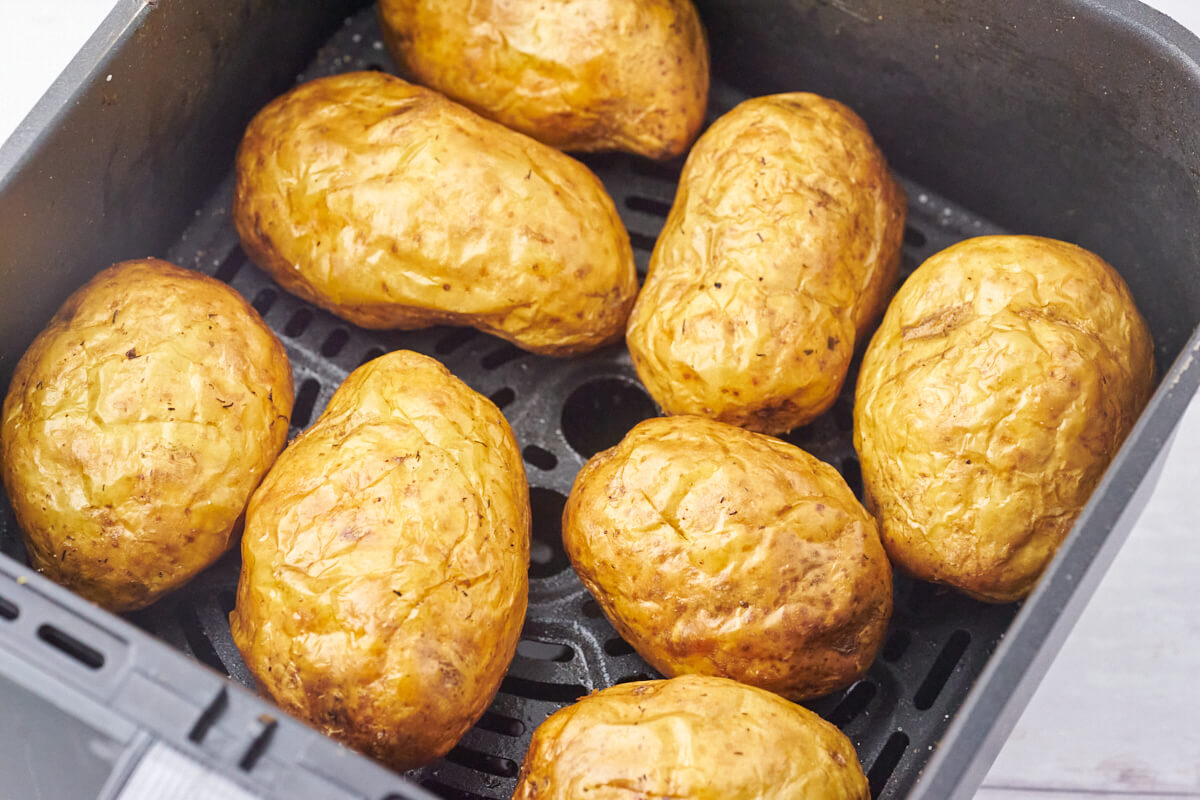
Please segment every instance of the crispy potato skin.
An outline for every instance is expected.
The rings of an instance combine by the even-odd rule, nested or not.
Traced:
[[[845,105],[810,94],[795,93],[749,99],[722,117],[701,137],[687,159],[674,204],[651,257],[648,277],[628,323],[627,340],[638,374],[657,403],[669,414],[698,414],[761,432],[780,433],[811,420],[833,404],[845,377],[857,340],[880,313],[895,283],[907,201],[862,121]]]
[[[444,323],[474,326],[535,352],[566,356],[619,339],[638,287],[628,234],[600,182],[586,167],[563,154],[474,114],[432,91],[380,73],[360,71],[305,83],[267,105],[251,122],[239,149],[233,217],[247,255],[290,291],[362,327],[411,329]]]
[[[287,711],[326,733],[402,771],[445,754],[487,708],[513,656],[527,605],[530,522],[528,491],[521,459],[510,427],[495,406],[454,377],[438,361],[399,350],[358,368],[342,384],[317,422],[286,449],[250,502],[242,545],[243,569],[230,622],[234,640],[261,686]]]
[[[836,728],[812,712],[771,693],[719,677],[691,675],[670,679],[621,684],[592,694],[552,715],[535,731],[513,800],[628,800],[632,798],[687,798],[691,800],[869,800],[869,787],[851,742]]]
[[[484,0],[380,0],[380,14],[385,38],[394,57],[419,80],[491,119],[560,149],[583,151],[619,149],[656,159],[682,155],[703,123],[709,85],[709,56],[704,30],[691,0]]]
[[[142,608],[189,579],[222,555],[251,494],[284,445],[293,401],[292,372],[283,347],[244,298],[218,280],[154,259],[122,262],[101,272],[68,299],[20,360],[4,403],[1,451],[5,484],[35,568],[88,599],[117,612]]]
[[[883,541],[893,562],[920,578],[951,585],[976,598],[997,603],[1021,599],[1032,590],[1152,392],[1155,372],[1151,336],[1124,282],[1112,267],[1090,252],[1065,242],[1029,236],[994,236],[967,240],[931,257],[906,281],[888,310],[865,355],[858,382],[854,415],[855,445],[860,457],[869,503],[881,521]]]
[[[697,416],[650,419],[634,427],[620,444],[593,457],[578,475],[563,513],[564,546],[579,576],[623,637],[654,667],[668,676],[691,673],[726,676],[798,700],[818,696],[847,685],[866,672],[883,638],[892,608],[891,572],[874,521],[833,468],[788,443]]]

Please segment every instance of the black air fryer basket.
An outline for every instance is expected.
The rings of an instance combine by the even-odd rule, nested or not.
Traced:
[[[502,408],[515,430],[528,466],[534,522],[530,608],[518,654],[490,710],[445,759],[402,779],[288,718],[254,693],[227,626],[240,564],[236,549],[178,593],[123,620],[101,611],[30,571],[8,502],[0,497],[0,712],[8,733],[0,739],[1,795],[97,798],[169,797],[404,798],[508,798],[532,731],[548,714],[593,689],[655,674],[613,630],[573,574],[561,547],[559,521],[566,494],[581,463],[655,411],[621,346],[571,361],[534,356],[468,328],[385,334],[359,330],[285,292],[247,261],[229,221],[232,156],[252,113],[298,79],[354,69],[393,69],[372,11],[359,0],[123,0],[0,153],[0,378],[5,387],[22,352],[68,294],[114,260],[156,255],[219,277],[248,298],[289,348],[297,387],[293,434],[314,419],[338,384],[358,364],[401,346],[432,355]],[[710,120],[750,95],[812,90],[847,102],[865,118],[910,196],[903,274],[946,245],[972,235],[1008,231],[1064,238],[1096,251],[1122,271],[1151,327],[1163,375],[1155,396],[1033,596],[1020,606],[991,606],[897,575],[896,610],[882,653],[863,681],[810,705],[852,738],[877,798],[970,796],[1143,505],[1177,422],[1200,381],[1193,355],[1200,346],[1200,40],[1134,0],[891,0],[707,0],[699,3],[714,53]],[[603,179],[624,217],[642,271],[673,197],[681,163],[660,164],[622,154],[584,158]],[[836,466],[861,495],[861,475],[850,445],[853,375],[831,412],[786,438]]]

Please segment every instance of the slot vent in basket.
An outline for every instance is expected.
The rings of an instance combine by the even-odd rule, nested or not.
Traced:
[[[0,597],[0,620],[16,620],[19,615],[19,607],[13,602],[4,597]]]
[[[366,350],[360,359],[358,365],[361,366],[382,356],[385,354],[385,349],[376,346],[373,346]]]
[[[905,733],[897,731],[891,734],[885,743],[883,749],[867,771],[867,776],[872,797],[878,798],[899,764],[903,755],[909,744],[909,738]]]
[[[883,646],[881,655],[884,661],[891,662],[899,661],[904,655],[912,641],[912,633],[904,629],[896,629],[891,632]]]
[[[603,647],[605,653],[616,658],[636,654],[636,649],[622,638],[618,636],[605,640]]]
[[[482,716],[477,725],[480,729],[508,737],[522,737],[527,729],[526,725],[520,720],[492,711],[488,711]]]
[[[344,328],[336,328],[327,335],[321,346],[321,354],[325,357],[330,358],[334,358],[342,351],[349,339],[349,332]]]
[[[945,644],[914,696],[914,706],[920,710],[926,710],[931,707],[955,669],[971,641],[970,634],[964,630],[956,630]]]
[[[76,637],[49,623],[38,626],[37,635],[39,639],[86,667],[93,670],[98,670],[104,665],[105,659],[102,653]]]
[[[518,764],[511,759],[494,756],[459,745],[450,751],[445,758],[451,762],[487,774],[505,778],[515,778],[518,771]]]
[[[187,644],[196,659],[225,675],[229,675],[230,671],[218,654],[211,641],[202,628],[193,604],[181,604],[176,607],[176,618]]]
[[[563,704],[570,703],[587,694],[589,689],[579,684],[563,684],[547,683],[509,675],[504,678],[501,684],[500,691],[512,695],[525,698]]]
[[[872,682],[865,680],[860,680],[849,689],[839,703],[826,717],[828,721],[839,727],[845,727],[865,711],[878,692],[878,687]]]
[[[257,734],[238,762],[238,767],[242,770],[248,772],[252,771],[267,749],[278,726],[278,721],[270,716],[264,714],[259,716],[257,721],[262,726]]]
[[[658,162],[646,159],[631,159],[632,170],[635,174],[670,184],[672,189],[679,180],[682,169],[682,160],[678,159],[668,162]]]
[[[284,327],[284,336],[291,338],[298,338],[307,330],[314,318],[313,312],[307,307],[301,307],[292,313]]]
[[[484,369],[489,370],[496,369],[510,362],[527,355],[526,351],[522,350],[514,345],[506,342],[500,346],[488,352],[482,359],[481,364]]]
[[[514,390],[510,387],[502,387],[489,395],[489,399],[502,411],[514,401],[516,396]]]
[[[643,212],[661,218],[664,222],[671,209],[671,204],[650,198],[634,195],[626,196],[625,202],[625,206],[631,210]]]
[[[291,419],[291,425],[296,428],[303,429],[307,427],[311,421],[320,386],[319,382],[313,378],[306,378],[296,392]]]
[[[247,257],[239,244],[231,248],[226,256],[219,265],[213,276],[213,277],[230,285],[247,261]]]
[[[270,288],[265,288],[259,290],[255,295],[251,304],[260,316],[265,317],[273,306],[278,298],[278,292]]]
[[[864,497],[864,487],[861,469],[861,465],[857,457],[853,456],[847,456],[840,461],[839,470],[847,485],[855,495],[860,499]]]
[[[194,743],[198,744],[202,743],[208,732],[224,712],[229,703],[227,690],[223,686],[197,719],[188,735],[188,739]]]
[[[529,495],[532,518],[532,536],[529,573],[532,578],[545,578],[560,573],[569,567],[569,561],[561,543],[561,520],[567,497],[555,490],[541,487],[531,487]]]
[[[907,605],[909,610],[917,614],[924,614],[932,607],[937,605],[934,601],[938,596],[946,594],[949,590],[935,584],[914,581],[909,584],[908,600]]]
[[[524,657],[536,660],[559,662],[563,663],[572,661],[575,657],[575,650],[568,645],[557,642],[551,642],[530,638],[523,638],[518,643],[516,653]]]
[[[904,230],[903,236],[904,244],[914,248],[923,248],[927,243],[927,238],[923,232],[911,225],[907,225]]]
[[[631,230],[629,234],[631,245],[634,249],[645,251],[647,254],[652,252],[656,243],[656,237]]]
[[[843,433],[852,435],[853,431],[853,403],[850,397],[843,394],[837,398],[831,409],[832,417],[838,431]]]
[[[445,335],[439,339],[435,345],[435,353],[439,356],[450,355],[480,335],[478,331],[472,328],[461,327],[452,329]]]

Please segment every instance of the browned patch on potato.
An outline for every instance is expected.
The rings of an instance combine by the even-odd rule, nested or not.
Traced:
[[[916,339],[946,336],[974,314],[971,306],[963,304],[952,307],[936,310],[912,325],[901,327],[901,335],[903,339]]]

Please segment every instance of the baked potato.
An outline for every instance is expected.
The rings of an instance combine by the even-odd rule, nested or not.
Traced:
[[[883,638],[892,608],[892,576],[874,521],[833,468],[786,442],[700,417],[680,416],[642,421],[616,447],[593,456],[577,476],[562,517],[565,550],[581,579],[615,627],[646,661],[667,676],[691,673],[725,676],[798,700],[822,695],[852,683],[868,669]]]
[[[1155,372],[1150,333],[1120,275],[1096,255],[1066,242],[1028,236],[993,236],[967,240],[930,257],[902,286],[866,352],[858,381],[854,415],[855,446],[860,456],[868,503],[880,520],[884,544],[893,562],[921,579],[951,585],[978,599],[1000,603],[1026,597],[1056,551],[1152,392]]]
[[[530,502],[522,462],[510,426],[492,403],[463,384],[432,358],[397,350],[356,369],[337,390],[321,417],[286,449],[250,501],[242,544],[243,568],[230,623],[234,640],[258,682],[283,709],[339,740],[403,771],[445,754],[487,708],[513,656],[526,610],[530,540]]]
[[[619,149],[656,159],[682,155],[697,134],[704,118],[709,84],[709,60],[704,31],[691,0],[557,0],[549,3],[526,0],[380,0],[380,15],[385,39],[397,61],[420,82],[438,90],[479,113],[555,147],[580,151]]]
[[[523,764],[514,800],[576,800],[626,800],[630,798],[687,798],[691,800],[869,800],[869,787],[852,744],[838,729],[810,711],[765,691],[722,678],[691,675],[672,679],[621,684],[590,695],[550,716],[535,732]]]
[[[222,555],[253,491],[285,443],[293,400],[291,369],[284,348],[239,293],[210,277],[154,259],[126,261],[102,271],[67,300],[18,363],[4,404],[1,443],[4,482],[33,566],[52,579],[114,612],[141,608],[181,585]]]
[[[698,414],[761,432],[780,433],[811,420],[832,405],[844,380],[856,343],[883,309],[896,279],[907,201],[861,119],[842,104],[810,94],[794,93],[749,99],[719,119],[697,142],[684,167],[675,201],[651,256],[648,276],[628,324],[627,341],[638,374],[653,398],[669,414]]]
[[[535,352],[560,355],[582,352],[620,338],[638,286],[628,235],[601,183],[586,167],[560,152],[478,116],[437,93],[377,72],[358,72],[319,79],[296,88],[266,106],[249,125],[237,155],[233,217],[247,255],[288,290],[362,327],[412,329],[441,323],[473,326]]]

